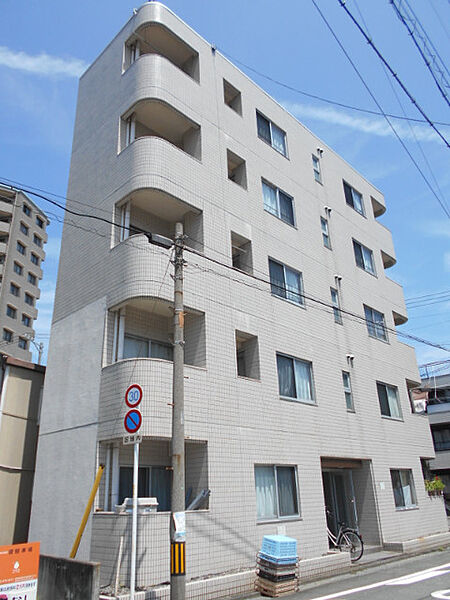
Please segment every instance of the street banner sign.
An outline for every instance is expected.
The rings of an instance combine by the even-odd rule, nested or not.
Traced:
[[[128,411],[124,419],[124,426],[126,431],[130,434],[135,434],[140,429],[142,422],[142,416],[139,410],[135,409],[131,409],[133,410]]]
[[[142,389],[138,384],[133,384],[128,387],[125,396],[125,402],[129,408],[136,408],[140,403],[142,399],[143,394]]]
[[[37,589],[39,565],[39,542],[34,542],[5,546],[0,546],[0,600],[36,600],[37,596]]]

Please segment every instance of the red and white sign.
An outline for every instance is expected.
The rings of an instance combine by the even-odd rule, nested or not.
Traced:
[[[39,542],[34,542],[30,543],[18,544],[7,546],[0,546],[0,600],[36,600],[37,596],[37,588],[39,565]]]
[[[132,408],[136,408],[140,403],[142,399],[143,395],[142,388],[137,384],[133,384],[128,387],[125,396],[125,401],[128,407]]]

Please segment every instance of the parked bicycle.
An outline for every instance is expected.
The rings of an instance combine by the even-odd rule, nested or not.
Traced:
[[[346,526],[344,522],[338,522],[339,529],[336,535],[334,535],[327,525],[327,534],[330,541],[334,547],[339,548],[340,551],[346,551],[350,553],[351,562],[356,562],[363,556],[364,546],[362,538],[356,530]],[[328,510],[328,514],[330,514]]]

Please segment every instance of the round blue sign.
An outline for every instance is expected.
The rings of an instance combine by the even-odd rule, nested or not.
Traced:
[[[133,410],[128,411],[124,419],[124,426],[126,430],[129,434],[133,434],[137,432],[140,428],[142,423],[142,416],[139,410],[135,409],[131,409]]]

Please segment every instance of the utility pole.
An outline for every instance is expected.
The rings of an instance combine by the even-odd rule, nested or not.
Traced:
[[[173,380],[172,443],[171,447],[173,476],[172,483],[171,514],[170,525],[171,559],[170,600],[184,600],[186,583],[185,572],[186,557],[185,552],[185,462],[184,415],[184,316],[183,293],[183,254],[184,246],[183,223],[176,223],[175,232],[174,277],[174,322]]]

